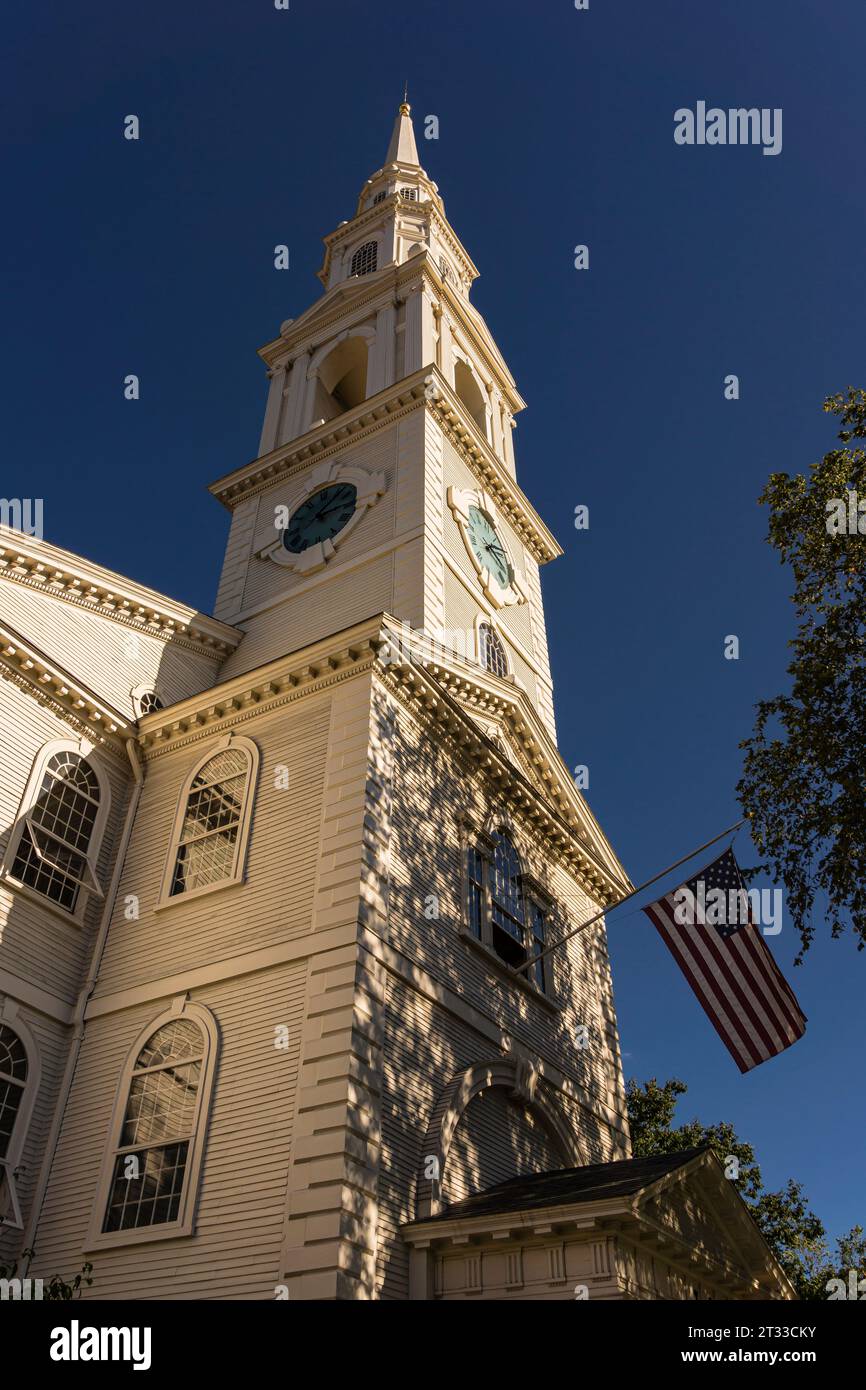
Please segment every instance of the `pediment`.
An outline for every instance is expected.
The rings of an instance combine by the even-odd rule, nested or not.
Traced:
[[[618,900],[631,886],[626,873],[566,767],[548,731],[523,688],[510,680],[496,677],[450,654],[423,634],[405,627],[393,637],[395,649],[402,654],[403,665],[424,671],[488,741],[493,751],[514,769],[523,785],[536,797],[540,814],[544,812],[562,843],[583,860],[593,896],[602,906]]]
[[[791,1296],[786,1278],[754,1222],[745,1204],[713,1153],[707,1151],[695,1160],[645,1189],[635,1205],[634,1212],[642,1238],[651,1242],[669,1259],[676,1261],[679,1252],[688,1251],[693,1262],[726,1270],[731,1281],[775,1289],[775,1296]]]

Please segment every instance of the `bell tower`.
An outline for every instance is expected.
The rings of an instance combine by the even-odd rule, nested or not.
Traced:
[[[443,198],[421,163],[408,103],[399,106],[384,164],[363,184],[353,216],[324,238],[321,297],[260,350],[270,381],[258,456],[211,487],[232,513],[232,524],[214,613],[247,633],[223,671],[230,677],[382,611],[467,663],[524,689],[552,737],[554,710],[538,567],[561,550],[517,484],[513,443],[514,416],[525,404],[484,320],[469,301],[478,271],[447,218]]]

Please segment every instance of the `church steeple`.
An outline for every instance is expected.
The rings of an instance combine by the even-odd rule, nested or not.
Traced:
[[[419,166],[419,160],[411,114],[411,109],[405,98],[399,108],[385,160],[385,165],[400,164]]]

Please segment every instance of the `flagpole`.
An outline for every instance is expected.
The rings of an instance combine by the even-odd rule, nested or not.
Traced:
[[[747,818],[743,818],[735,824],[729,827],[630,891],[614,903],[602,909],[589,919],[578,926],[557,941],[526,961],[522,966],[512,968],[517,975],[530,969],[534,964],[554,951],[609,912],[640,893],[648,887],[720,840],[739,829],[745,823]]]

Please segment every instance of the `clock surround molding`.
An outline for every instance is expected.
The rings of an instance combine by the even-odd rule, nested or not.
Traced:
[[[384,471],[372,472],[336,459],[323,462],[311,470],[299,481],[284,503],[275,505],[275,518],[278,512],[286,512],[286,527],[298,509],[311,497],[325,487],[341,483],[348,483],[354,486],[356,492],[354,513],[335,536],[316,543],[299,552],[290,552],[283,543],[284,526],[278,525],[275,519],[276,538],[257,552],[257,558],[302,575],[313,574],[324,567],[355,528],[368,509],[376,503],[386,490],[386,480]]]
[[[516,572],[509,547],[503,537],[499,515],[494,498],[487,491],[465,489],[449,486],[447,493],[447,501],[479,580],[483,593],[493,607],[497,609],[522,604],[528,601],[528,591],[523,581]],[[503,586],[489,567],[479,560],[471,541],[470,530],[470,511],[472,507],[487,516],[496,530],[508,560],[510,575],[509,583]]]

